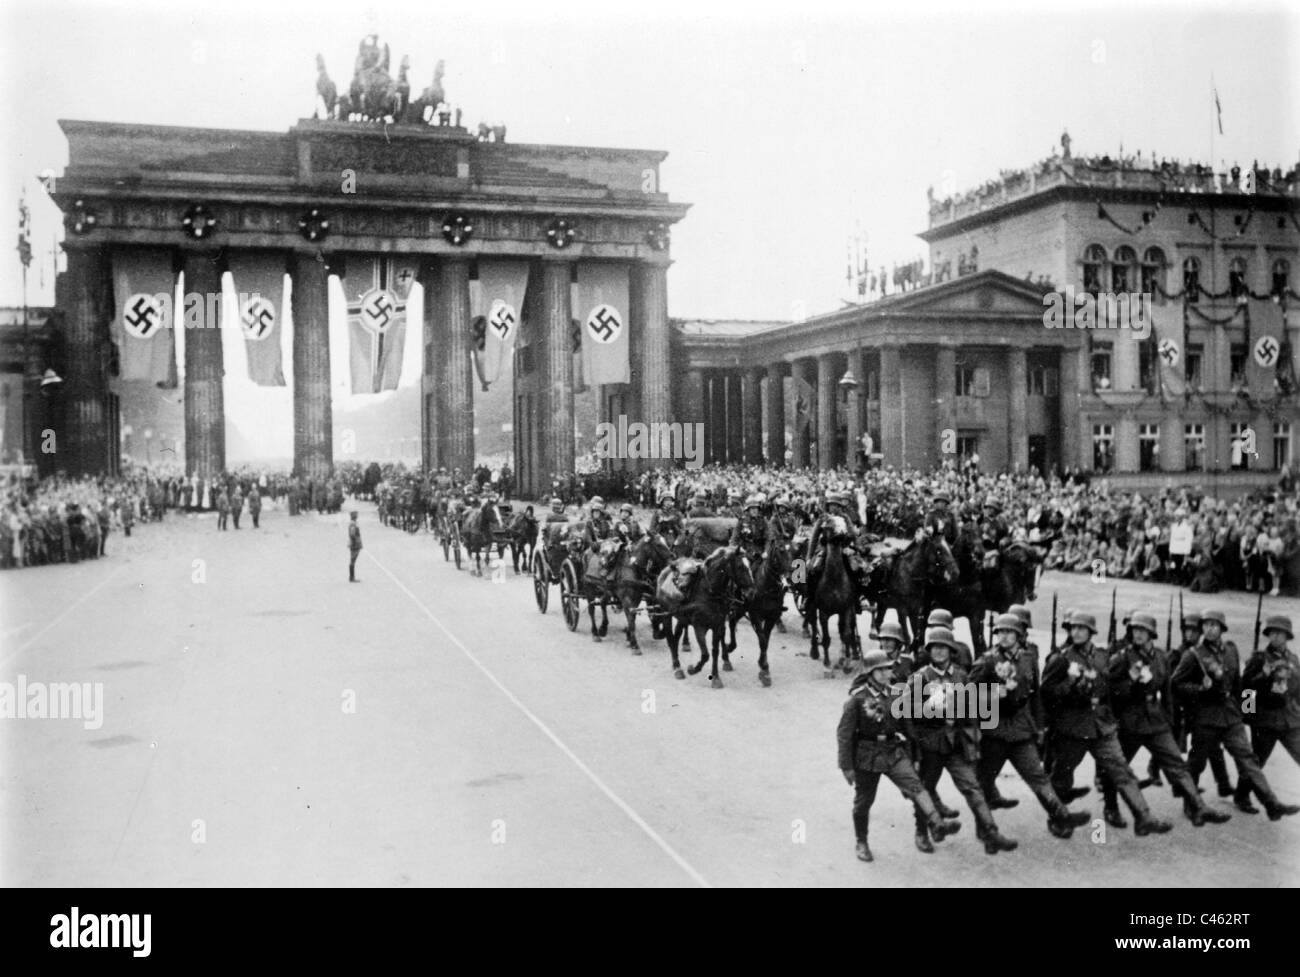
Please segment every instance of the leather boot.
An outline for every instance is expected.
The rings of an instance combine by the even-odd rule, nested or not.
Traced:
[[[860,860],[866,862],[871,862],[874,860],[866,838],[862,838],[857,841],[856,846],[856,857]]]
[[[915,838],[915,843],[918,850],[923,853],[928,854],[933,854],[935,850],[930,839],[928,828],[918,828]]]
[[[941,800],[936,793],[933,796],[936,810],[941,818],[945,820],[953,820],[959,818],[959,812],[945,805]]]
[[[1268,816],[1271,821],[1278,821],[1284,816],[1294,815],[1300,812],[1300,806],[1291,804],[1284,804],[1274,801],[1266,807]]]
[[[1172,823],[1154,817],[1148,812],[1147,814],[1135,816],[1134,830],[1136,835],[1143,836],[1154,833],[1159,834],[1166,833],[1172,829]]]
[[[955,834],[960,830],[961,825],[959,821],[953,820],[946,820],[936,813],[929,821],[928,829],[935,841],[943,841],[947,836]]]
[[[1107,824],[1118,829],[1126,828],[1128,824],[1116,804],[1108,804],[1104,809],[1104,819]]]
[[[1018,846],[1018,842],[1006,838],[1000,834],[996,824],[990,823],[982,828],[980,833],[986,853],[992,855],[1002,852],[1014,851]]]

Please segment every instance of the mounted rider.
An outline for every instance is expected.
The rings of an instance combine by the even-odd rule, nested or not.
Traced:
[[[769,524],[769,533],[785,543],[790,543],[794,538],[799,526],[799,522],[794,510],[792,500],[787,496],[780,496],[775,501],[775,512]]]
[[[832,493],[827,496],[824,514],[816,521],[807,549],[807,586],[810,596],[814,591],[825,562],[827,543],[837,543],[842,546],[847,572],[858,588],[860,593],[866,593],[868,585],[869,567],[855,549],[856,533],[851,514],[851,503],[848,494]]]
[[[947,491],[936,488],[932,498],[932,507],[926,515],[924,521],[924,526],[927,532],[933,535],[941,535],[951,548],[957,544],[957,516],[949,507],[951,496]]]
[[[763,516],[762,511],[767,499],[762,493],[755,493],[745,500],[744,509],[731,533],[729,545],[742,547],[751,560],[757,560],[766,548],[769,536],[768,520]]]
[[[740,519],[744,515],[743,494],[739,488],[732,488],[728,490],[726,504],[718,510],[717,515],[721,517]]]
[[[668,491],[662,491],[658,499],[659,510],[652,516],[649,528],[650,535],[661,535],[669,546],[673,547],[684,531],[683,515],[677,508],[675,495]]]

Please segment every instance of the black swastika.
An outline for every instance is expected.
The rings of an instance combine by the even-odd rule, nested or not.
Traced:
[[[373,299],[364,312],[378,330],[386,328],[392,318],[393,308],[386,295],[380,295]]]
[[[139,296],[124,317],[124,322],[132,329],[134,333],[143,338],[147,337],[156,327],[159,311],[155,304],[146,296]]]
[[[492,327],[503,340],[508,335],[516,320],[515,314],[509,307],[500,307],[491,316],[490,323]]]
[[[1177,347],[1170,343],[1162,343],[1159,349],[1160,355],[1167,363],[1172,364],[1176,363],[1178,355]]]
[[[587,325],[594,337],[603,342],[609,342],[616,336],[621,327],[621,323],[616,313],[607,307],[602,307],[589,318]]]
[[[1272,364],[1278,352],[1277,344],[1270,338],[1265,338],[1259,342],[1256,348],[1258,358],[1266,365]]]
[[[272,310],[266,305],[260,302],[252,304],[245,310],[244,319],[246,330],[260,339],[274,326],[274,315]]]

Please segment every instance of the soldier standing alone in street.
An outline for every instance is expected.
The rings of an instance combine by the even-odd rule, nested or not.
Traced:
[[[356,582],[355,569],[356,562],[362,549],[361,533],[358,522],[358,512],[354,509],[350,514],[350,522],[348,528],[350,558],[349,571],[349,582]]]

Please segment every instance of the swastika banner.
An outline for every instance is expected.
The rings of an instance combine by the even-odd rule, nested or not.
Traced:
[[[627,265],[586,262],[578,264],[577,302],[573,312],[581,331],[581,346],[584,378],[588,384],[630,383],[629,332],[629,276]]]
[[[470,282],[471,318],[478,336],[478,327],[482,327],[482,347],[474,346],[475,367],[481,381],[488,384],[500,379],[509,362],[520,331],[522,310],[528,281],[528,262],[522,261],[480,259],[478,263],[478,279]]]
[[[1167,302],[1160,304],[1153,304],[1151,310],[1159,369],[1160,385],[1166,397],[1180,397],[1185,394],[1186,386],[1185,380],[1186,372],[1184,342],[1184,310],[1181,302]]]
[[[1246,313],[1249,317],[1249,347],[1246,358],[1246,379],[1250,395],[1256,399],[1271,399],[1276,396],[1275,382],[1281,361],[1283,332],[1281,307],[1269,299],[1261,300],[1250,299]]]
[[[416,260],[368,255],[350,255],[346,262],[346,276],[343,283],[347,304],[352,391],[355,395],[398,389],[406,334],[406,302],[419,270]]]
[[[261,386],[286,386],[282,363],[282,348],[283,286],[285,269],[283,257],[271,254],[233,252],[227,261],[238,299],[237,315],[239,328],[245,340],[250,380]]]
[[[175,377],[174,299],[175,281],[171,253],[161,249],[120,249],[113,252],[113,278],[115,313],[112,325],[112,337],[119,350],[120,377],[124,380],[147,380],[167,384]]]

